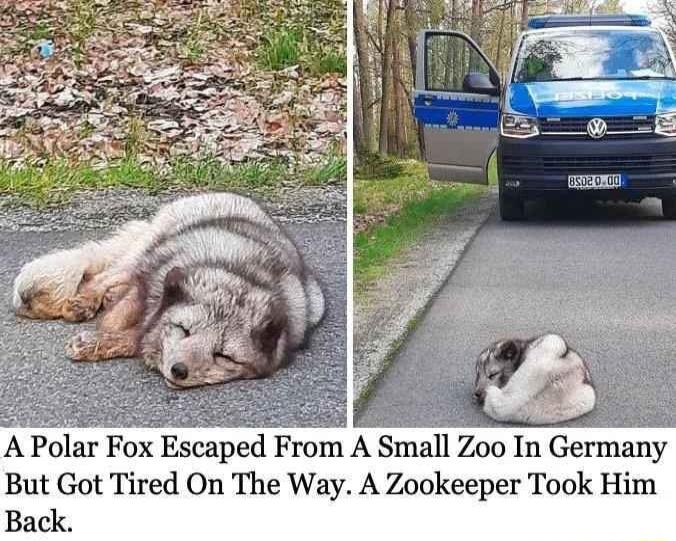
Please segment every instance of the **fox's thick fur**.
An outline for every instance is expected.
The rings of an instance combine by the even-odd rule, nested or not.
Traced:
[[[66,353],[75,360],[97,360],[141,355],[148,364],[160,371],[171,387],[185,387],[270,375],[282,365],[290,352],[301,346],[311,330],[324,316],[324,299],[321,288],[303,261],[296,247],[282,229],[252,200],[234,194],[220,193],[183,198],[161,208],[152,221],[130,222],[102,242],[89,242],[77,248],[50,253],[23,266],[14,283],[13,304],[17,315],[39,319],[89,320],[102,311],[96,331],[82,331],[67,343]]]
[[[480,354],[476,363],[475,397],[487,415],[498,421],[538,425],[564,422],[588,413],[595,407],[596,395],[587,364],[576,352],[569,348],[565,340],[557,334],[547,334],[530,340],[512,339],[496,342]]]

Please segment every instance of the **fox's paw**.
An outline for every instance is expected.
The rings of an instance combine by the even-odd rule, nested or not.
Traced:
[[[102,359],[98,338],[98,334],[94,331],[82,331],[70,339],[66,345],[66,353],[69,358],[76,361],[93,361]]]
[[[108,288],[105,293],[102,300],[102,308],[106,310],[116,304],[129,293],[130,289],[130,284],[124,283]]]
[[[483,410],[490,417],[496,420],[501,421],[505,420],[505,415],[503,409],[503,391],[496,386],[490,385],[492,386],[487,387]]]
[[[99,300],[89,297],[81,296],[77,296],[66,301],[63,310],[63,319],[72,322],[81,322],[91,320],[96,316],[101,304]]]

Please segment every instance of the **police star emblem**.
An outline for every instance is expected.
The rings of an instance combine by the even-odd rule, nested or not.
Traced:
[[[448,127],[451,128],[456,128],[458,125],[459,121],[459,117],[456,111],[452,110],[451,110],[448,115],[446,121]]]

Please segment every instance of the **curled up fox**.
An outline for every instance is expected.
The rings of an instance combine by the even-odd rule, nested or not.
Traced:
[[[66,354],[76,361],[97,361],[117,357],[142,357],[149,366],[159,371],[172,389],[269,376],[287,361],[291,352],[302,345],[324,315],[324,296],[318,283],[291,239],[253,200],[235,194],[221,193],[182,198],[161,208],[151,221],[130,221],[107,239],[48,254],[24,265],[14,282],[13,307],[18,316],[37,319],[62,319],[76,323],[98,317],[96,329],[80,331],[67,342]]]

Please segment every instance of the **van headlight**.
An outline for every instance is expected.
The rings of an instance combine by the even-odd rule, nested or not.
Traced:
[[[506,137],[523,138],[533,137],[539,135],[538,123],[536,118],[526,116],[509,114],[504,114],[501,118],[501,134]]]
[[[676,111],[671,113],[656,115],[655,133],[660,134],[665,136],[674,137],[676,136]]]

